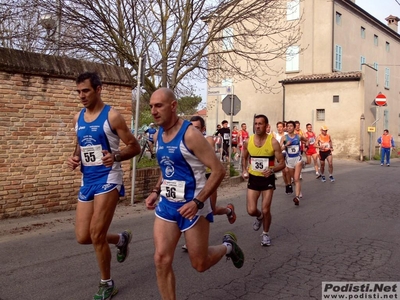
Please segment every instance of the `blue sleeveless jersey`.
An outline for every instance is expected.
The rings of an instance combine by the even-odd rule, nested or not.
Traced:
[[[148,133],[148,137],[149,141],[154,142],[154,134],[158,131],[154,128],[150,128],[152,127],[149,128],[144,132]]]
[[[79,145],[81,150],[81,160],[82,186],[87,185],[111,183],[118,184],[123,184],[123,174],[120,162],[114,162],[112,167],[105,167],[101,159],[103,156],[102,149],[112,153],[118,151],[120,142],[120,139],[115,131],[112,130],[108,120],[108,114],[111,108],[109,105],[105,105],[98,117],[93,122],[86,122],[84,119],[84,115],[86,108],[82,109],[75,127]]]
[[[301,144],[300,138],[297,134],[292,138],[288,136],[290,135],[285,135],[285,141],[290,142],[290,144],[289,146],[285,146],[287,155],[292,158],[293,157],[301,156],[300,147],[300,142]]]
[[[180,203],[184,203],[192,200],[204,187],[206,180],[204,164],[186,147],[184,140],[184,135],[191,123],[184,119],[182,126],[174,138],[168,143],[163,142],[162,138],[164,130],[161,126],[157,139],[157,159],[162,172],[161,200],[165,199],[171,202]]]

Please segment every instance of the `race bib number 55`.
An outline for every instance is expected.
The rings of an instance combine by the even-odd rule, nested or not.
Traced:
[[[101,145],[96,145],[92,146],[81,146],[81,160],[83,165],[86,166],[95,166],[102,165],[103,163],[102,158],[103,156],[102,149]]]

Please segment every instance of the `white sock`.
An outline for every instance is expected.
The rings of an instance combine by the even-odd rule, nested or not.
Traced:
[[[227,247],[227,251],[226,254],[230,254],[232,250],[232,245],[230,243],[224,242],[223,245],[225,245]]]
[[[115,245],[118,247],[120,247],[124,245],[125,241],[125,237],[121,234],[119,234],[119,240],[117,244]]]
[[[101,283],[107,283],[110,287],[112,285],[112,281],[111,278],[106,280],[101,279]]]
[[[263,236],[264,234],[269,236],[269,232],[267,232],[263,231]]]

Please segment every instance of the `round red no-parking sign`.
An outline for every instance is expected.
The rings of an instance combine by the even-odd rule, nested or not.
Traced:
[[[379,106],[384,106],[386,103],[386,96],[384,94],[380,93],[376,96],[375,100],[375,104]]]

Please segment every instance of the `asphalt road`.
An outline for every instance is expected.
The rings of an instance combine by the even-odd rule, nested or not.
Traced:
[[[225,216],[216,216],[210,235],[210,244],[220,244],[225,231],[234,231],[245,254],[244,268],[236,269],[231,262],[224,259],[205,273],[197,273],[191,266],[187,255],[179,248],[184,242],[183,237],[176,251],[174,264],[177,286],[177,299],[199,300],[228,299],[256,300],[275,299],[321,299],[321,281],[400,281],[400,210],[399,206],[400,160],[393,160],[391,167],[381,167],[378,162],[334,161],[336,183],[319,182],[311,171],[303,174],[303,198],[298,208],[292,202],[293,196],[286,195],[279,179],[272,206],[271,247],[260,247],[261,231],[255,232],[252,228],[253,219],[247,215],[245,207],[246,182],[236,186],[221,188],[219,192],[219,204],[235,203],[238,218],[235,224],[230,225]],[[0,221],[0,300],[50,299],[73,300],[91,299],[97,288],[99,274],[92,246],[78,245],[75,240],[73,226],[74,212],[58,213],[18,219]],[[133,232],[130,256],[124,264],[117,263],[115,257],[116,251],[112,246],[113,260],[112,264],[113,278],[120,291],[114,299],[160,299],[157,288],[153,259],[152,227],[154,215],[140,204],[133,206],[118,206],[111,230],[115,232],[130,228]]]

